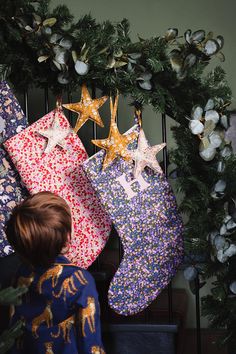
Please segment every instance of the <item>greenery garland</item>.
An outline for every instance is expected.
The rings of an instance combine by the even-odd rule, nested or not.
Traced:
[[[198,272],[204,278],[215,277],[211,294],[203,298],[203,314],[208,316],[213,326],[226,328],[227,334],[222,343],[229,342],[236,347],[236,209],[235,205],[236,187],[236,159],[230,143],[225,140],[225,132],[229,126],[229,114],[227,107],[231,101],[231,92],[225,79],[225,73],[219,65],[205,76],[203,71],[214,56],[224,61],[222,50],[224,42],[221,36],[214,37],[212,32],[206,33],[202,30],[194,31],[188,30],[180,37],[177,29],[171,28],[163,35],[147,39],[139,38],[134,44],[129,37],[129,22],[125,19],[115,25],[109,21],[98,24],[89,14],[75,22],[66,5],[59,6],[49,12],[49,0],[34,1],[20,0],[6,0],[0,4],[0,27],[1,61],[8,69],[8,78],[19,91],[30,86],[47,87],[57,94],[66,91],[75,91],[84,81],[108,94],[115,94],[118,88],[121,94],[132,97],[135,106],[151,105],[158,112],[166,113],[180,124],[173,129],[178,148],[171,153],[171,160],[177,167],[170,175],[177,179],[178,189],[186,195],[179,208],[188,216],[185,228],[185,247],[190,266],[185,269],[185,276],[191,283]],[[201,262],[199,256],[203,256]]]

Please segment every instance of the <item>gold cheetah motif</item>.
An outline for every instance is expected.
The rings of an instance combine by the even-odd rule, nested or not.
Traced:
[[[52,268],[51,268],[44,273],[45,274],[42,274],[38,282],[37,287],[39,293],[42,293],[42,286],[45,281],[51,278],[52,280],[52,287],[55,287],[57,284],[59,277],[61,274],[63,270],[63,266],[59,264]]]
[[[75,285],[74,283],[73,276],[69,276],[71,277],[66,278],[63,282],[61,286],[60,291],[56,294],[53,290],[53,295],[57,298],[59,298],[62,294],[63,292],[63,298],[65,302],[66,300],[66,294],[68,293],[72,295],[75,295],[78,290]]]
[[[62,322],[58,324],[58,332],[55,334],[51,333],[51,336],[54,338],[58,338],[62,331],[63,336],[63,340],[64,339],[66,343],[70,343],[71,342],[70,337],[70,331],[74,324],[75,323],[74,316],[71,316]]]
[[[82,333],[83,336],[86,337],[85,330],[86,319],[88,322],[89,328],[92,333],[96,332],[95,331],[95,315],[96,311],[95,300],[93,297],[88,297],[87,301],[87,305],[85,308],[81,308],[80,311],[80,317]]]
[[[88,282],[84,276],[82,271],[80,270],[79,270],[74,273],[76,277],[82,285],[86,285]]]
[[[67,293],[73,295],[75,295],[78,291],[74,283],[73,275],[72,275],[64,280],[58,293],[55,293],[53,290],[53,295],[57,298],[58,298],[63,294],[64,301],[66,301],[66,295]],[[74,274],[79,281],[84,285],[88,282],[87,281],[84,277],[82,271],[78,270],[78,271],[74,273]]]
[[[47,342],[45,343],[44,343],[46,351],[45,354],[54,354],[53,349],[52,351],[53,346],[53,342]]]
[[[92,346],[91,350],[91,354],[106,354],[104,350],[98,346]]]
[[[46,306],[44,310],[39,316],[35,317],[32,321],[32,333],[36,339],[37,338],[39,337],[37,331],[40,325],[45,322],[48,328],[51,326],[52,326],[53,315],[52,314],[51,307],[52,301],[48,301]]]

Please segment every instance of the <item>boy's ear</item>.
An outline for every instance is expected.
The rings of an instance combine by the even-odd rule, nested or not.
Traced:
[[[67,241],[65,245],[62,249],[60,253],[63,254],[69,253],[68,252],[70,248],[71,235],[69,233],[68,236]]]

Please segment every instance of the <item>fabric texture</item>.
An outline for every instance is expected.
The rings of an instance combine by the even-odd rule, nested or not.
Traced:
[[[2,143],[9,138],[20,132],[28,125],[27,120],[16,98],[6,81],[1,81],[0,84],[0,211],[0,257],[4,257],[12,253],[13,251],[7,240],[4,229],[7,221],[8,221],[11,211],[14,206],[28,195],[26,188],[22,184],[19,175],[17,172],[8,155],[4,149]]]
[[[64,256],[58,256],[54,264],[49,268],[38,267],[34,268],[24,265],[21,266],[17,273],[15,285],[25,285],[29,287],[28,293],[23,296],[22,304],[15,307],[13,316],[11,322],[13,324],[20,319],[25,322],[25,330],[22,337],[17,340],[13,348],[11,349],[10,354],[24,354],[28,353],[41,354],[105,354],[102,342],[98,296],[94,280],[88,271],[82,269],[72,264]]]
[[[40,191],[51,191],[65,199],[71,208],[73,225],[73,229],[70,247],[67,256],[74,263],[83,268],[89,267],[97,257],[103,248],[109,236],[111,225],[110,219],[99,202],[95,192],[82,169],[81,163],[86,160],[88,156],[82,143],[77,135],[72,130],[64,140],[63,147],[57,144],[46,154],[45,149],[50,145],[47,138],[41,133],[55,126],[55,118],[61,128],[69,129],[70,125],[62,111],[53,110],[19,134],[5,142],[5,146],[11,158],[19,172],[24,183],[27,187],[30,193],[34,194]]]
[[[83,165],[85,171],[106,210],[114,224],[123,245],[124,255],[121,263],[110,285],[108,295],[110,307],[116,312],[123,315],[132,315],[144,310],[168,284],[176,272],[182,260],[183,252],[182,227],[182,221],[177,211],[176,202],[170,186],[163,173],[156,173],[147,167],[136,180],[133,175],[134,167],[132,163],[125,162],[122,158],[118,158],[102,172],[104,151],[102,150],[88,159]],[[133,150],[137,145],[137,141],[128,147]],[[138,129],[136,126],[130,131]]]

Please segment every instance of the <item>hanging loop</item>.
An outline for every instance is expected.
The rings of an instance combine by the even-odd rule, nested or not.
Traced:
[[[139,109],[135,108],[135,123],[138,124],[140,129],[142,128],[142,113],[141,109]]]
[[[62,109],[62,97],[60,94],[58,97],[57,95],[56,104],[56,109],[61,111]]]

